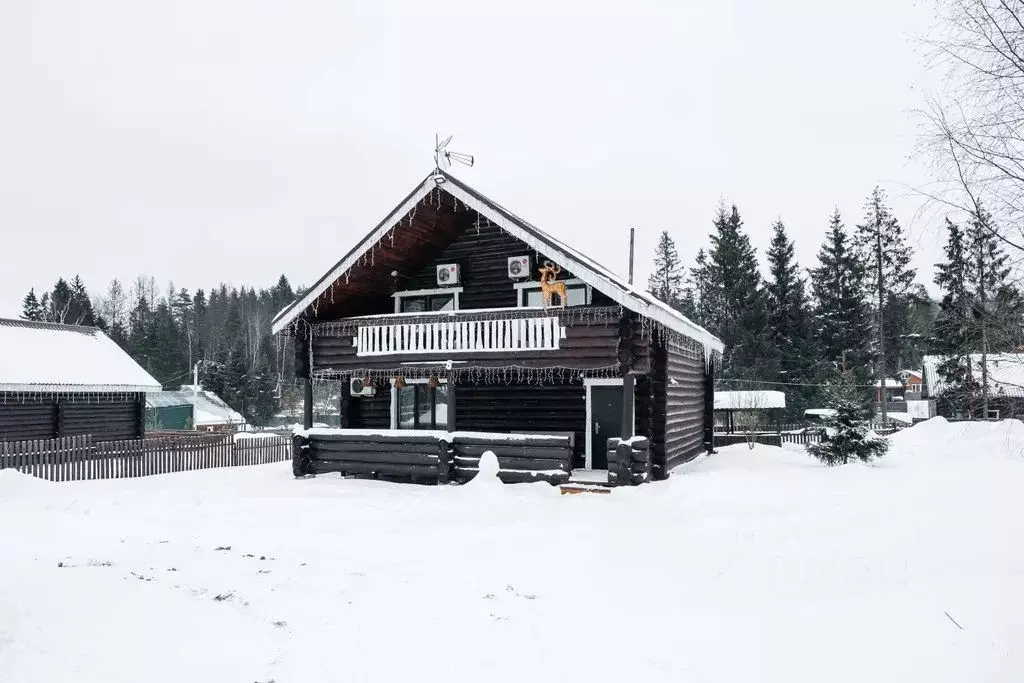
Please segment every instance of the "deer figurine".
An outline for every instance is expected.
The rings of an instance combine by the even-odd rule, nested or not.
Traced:
[[[567,294],[565,282],[556,279],[562,269],[549,261],[545,261],[543,266],[538,269],[540,274],[540,286],[542,294],[543,307],[547,308],[551,306],[551,302],[552,294],[557,293],[560,298],[560,306],[565,308],[567,300]]]

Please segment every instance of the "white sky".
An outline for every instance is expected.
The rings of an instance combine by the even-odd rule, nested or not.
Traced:
[[[268,286],[283,272],[296,284],[313,282],[378,221],[430,170],[434,132],[455,133],[452,149],[477,155],[477,167],[452,169],[460,178],[528,220],[620,272],[626,272],[628,227],[637,226],[637,281],[645,283],[657,233],[668,228],[687,261],[704,244],[720,197],[737,204],[760,255],[768,245],[771,222],[781,215],[796,240],[802,265],[811,265],[834,205],[852,226],[861,216],[864,197],[880,182],[921,250],[919,279],[929,284],[939,243],[934,219],[913,219],[921,200],[907,188],[928,182],[923,163],[913,160],[917,124],[910,111],[921,105],[926,74],[915,38],[931,24],[931,7],[910,0],[653,2],[608,3],[520,0],[501,10],[479,0],[416,2],[128,0],[1,0],[0,11],[0,315],[16,315],[27,288],[48,289],[58,275],[80,273],[92,292],[102,290],[114,275],[128,283],[141,272],[192,289],[222,282]]]

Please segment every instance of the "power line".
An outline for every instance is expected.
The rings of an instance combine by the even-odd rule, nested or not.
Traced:
[[[754,384],[763,384],[777,386],[804,387],[830,387],[835,384],[821,383],[809,383],[787,382],[766,381],[762,380],[736,379],[726,379],[724,378],[717,381],[724,382],[742,382]],[[881,385],[875,384],[849,384],[845,386],[873,388],[877,388]]]

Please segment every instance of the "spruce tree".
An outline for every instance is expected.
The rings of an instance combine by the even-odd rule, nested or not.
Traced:
[[[811,270],[811,282],[815,303],[815,332],[822,360],[834,371],[844,372],[851,371],[859,382],[867,381],[871,359],[869,311],[864,296],[865,269],[847,233],[837,209],[831,218],[825,241],[818,253],[819,266]]]
[[[757,380],[774,380],[778,373],[777,360],[768,337],[768,316],[756,253],[743,229],[743,224],[736,205],[727,210],[723,204],[714,222],[715,231],[711,236],[708,273],[712,300],[707,313],[710,326],[723,342],[725,349],[723,360],[723,376]]]
[[[69,286],[71,291],[67,319],[70,324],[89,326],[96,326],[98,321],[88,292],[80,276],[76,274]]]
[[[870,434],[869,423],[873,411],[869,404],[864,402],[862,393],[857,390],[852,373],[844,373],[825,390],[826,405],[834,412],[825,419],[827,439],[807,445],[808,453],[829,466],[846,464],[852,460],[868,462],[887,453],[889,442]]]
[[[26,320],[33,321],[41,321],[45,318],[42,306],[37,298],[33,287],[23,300],[23,308],[21,317]]]
[[[768,324],[769,334],[779,360],[780,380],[795,385],[788,390],[787,411],[793,415],[802,415],[804,409],[809,406],[813,396],[813,388],[798,386],[813,383],[816,374],[813,335],[804,279],[800,276],[794,253],[794,243],[789,239],[782,221],[777,221],[773,226],[773,237],[767,256],[770,274],[765,286],[768,309]]]
[[[674,308],[679,308],[683,298],[682,285],[682,267],[675,244],[667,231],[662,231],[657,244],[654,261],[654,268],[649,278],[648,287],[648,292],[661,301]]]
[[[869,301],[874,313],[875,339],[876,379],[882,382],[898,369],[894,365],[900,354],[904,336],[908,331],[909,295],[916,272],[910,265],[912,253],[906,243],[902,228],[886,203],[886,196],[883,190],[876,186],[866,202],[864,222],[857,226],[856,244],[865,265],[870,294]],[[886,408],[883,394],[881,406],[884,422]]]

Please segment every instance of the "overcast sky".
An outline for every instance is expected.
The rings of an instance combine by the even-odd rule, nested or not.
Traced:
[[[268,286],[283,272],[296,284],[314,282],[431,170],[434,133],[455,134],[451,149],[477,155],[476,167],[452,169],[460,178],[516,213],[621,273],[627,269],[628,226],[637,227],[637,280],[645,283],[657,233],[669,229],[687,261],[704,245],[720,198],[737,204],[760,255],[767,248],[771,223],[781,216],[795,239],[801,264],[811,266],[834,206],[854,225],[874,184],[882,184],[918,248],[919,280],[929,282],[938,248],[934,217],[914,220],[920,200],[907,189],[928,182],[924,163],[914,159],[915,118],[929,79],[914,39],[931,24],[931,7],[908,0],[862,0],[855,2],[725,0],[610,3],[519,0],[500,10],[481,0],[385,2],[210,0],[0,0],[0,315],[16,315],[27,288],[48,289],[58,275],[81,274],[91,291],[100,291],[113,276],[128,282],[141,272],[192,289],[222,282]]]

